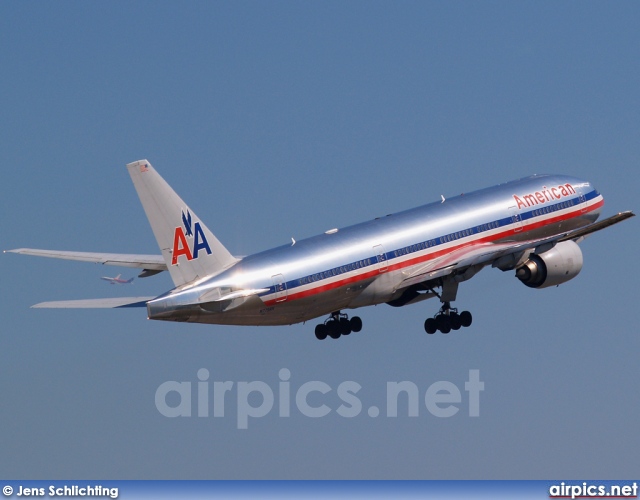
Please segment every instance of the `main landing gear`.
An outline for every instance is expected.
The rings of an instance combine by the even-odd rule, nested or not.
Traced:
[[[424,328],[427,334],[433,334],[438,330],[444,334],[448,334],[452,330],[458,330],[462,327],[469,327],[472,323],[472,315],[468,310],[458,314],[457,309],[451,307],[449,302],[444,302],[443,305],[438,313],[435,317],[427,319],[424,324]]]
[[[359,317],[355,316],[349,320],[347,314],[343,314],[338,311],[331,314],[331,315],[324,323],[318,324],[315,328],[315,335],[318,340],[323,340],[328,336],[334,339],[338,339],[341,335],[348,335],[354,332],[359,332],[362,328],[362,321]]]

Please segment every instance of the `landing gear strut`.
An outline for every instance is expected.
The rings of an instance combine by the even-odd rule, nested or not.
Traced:
[[[348,315],[337,311],[332,313],[330,317],[322,323],[318,324],[315,328],[315,335],[318,340],[323,340],[328,336],[334,339],[338,339],[341,335],[348,335],[353,332],[358,333],[362,328],[362,321],[359,317],[355,316],[349,320]]]
[[[448,334],[452,330],[458,330],[462,327],[469,327],[472,323],[472,315],[468,310],[458,314],[457,308],[451,308],[450,302],[444,302],[439,312],[432,318],[428,318],[424,324],[424,328],[427,334],[433,334],[438,330],[444,334]]]

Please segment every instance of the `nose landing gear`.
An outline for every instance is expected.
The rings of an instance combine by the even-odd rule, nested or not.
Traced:
[[[362,327],[362,321],[358,316],[354,316],[349,320],[348,315],[340,313],[340,311],[338,311],[331,314],[331,315],[324,323],[318,324],[315,328],[315,335],[318,340],[323,340],[328,336],[334,339],[338,339],[341,335],[348,335],[352,333],[361,331]]]

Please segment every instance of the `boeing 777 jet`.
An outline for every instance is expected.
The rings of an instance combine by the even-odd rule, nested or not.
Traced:
[[[111,284],[131,284],[135,278],[131,278],[127,280],[121,278],[121,274],[119,274],[115,277],[106,277],[106,276],[99,278],[102,280],[107,281]]]
[[[401,308],[436,296],[442,305],[436,315],[425,320],[424,329],[429,334],[455,330],[472,325],[472,314],[452,307],[460,283],[469,280],[486,266],[512,272],[525,286],[538,289],[559,285],[577,277],[584,262],[579,244],[586,236],[634,216],[633,212],[621,212],[596,223],[604,204],[603,196],[587,181],[563,175],[536,175],[447,199],[340,229],[332,229],[323,234],[241,258],[233,256],[145,159],[126,165],[158,244],[162,255],[115,254],[45,250],[21,248],[9,252],[143,269],[140,278],[168,271],[176,287],[158,296],[43,302],[33,308],[103,308],[146,307],[149,319],[227,325],[288,325],[326,316],[314,329],[317,339],[335,338],[362,330],[362,320],[357,316],[349,318],[343,311],[384,303]]]

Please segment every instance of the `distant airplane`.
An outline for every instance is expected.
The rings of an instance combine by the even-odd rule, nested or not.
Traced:
[[[565,283],[578,275],[584,262],[579,244],[586,236],[634,216],[633,212],[622,212],[596,223],[604,203],[602,195],[587,181],[561,175],[536,175],[455,197],[442,198],[427,205],[341,229],[329,229],[326,233],[242,258],[234,257],[145,159],[126,165],[163,255],[136,255],[18,249],[9,252],[145,269],[140,278],[168,270],[176,287],[158,296],[43,302],[32,307],[61,308],[101,308],[146,307],[150,319],[199,323],[238,325],[288,325],[328,315],[315,329],[317,339],[335,338],[362,330],[362,320],[356,316],[350,319],[341,311],[384,303],[398,308],[437,296],[442,305],[436,316],[425,319],[424,328],[427,333],[447,332],[471,325],[472,317],[468,310],[460,313],[450,305],[456,298],[459,285],[487,266],[511,272],[526,286],[540,289]],[[530,313],[536,306],[530,302],[526,305]]]
[[[100,279],[110,282],[110,284],[131,284],[135,278],[131,278],[128,280],[121,279],[121,274],[118,274],[117,276],[113,278],[109,277],[101,277]]]

